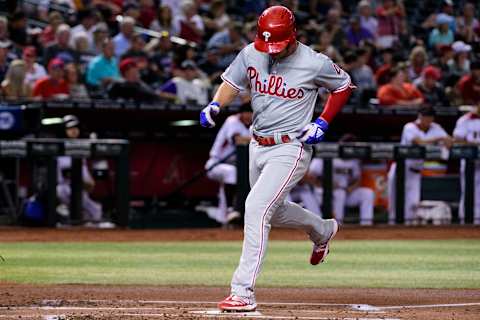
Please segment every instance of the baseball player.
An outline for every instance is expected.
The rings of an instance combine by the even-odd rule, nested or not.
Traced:
[[[216,220],[222,223],[228,223],[235,219],[240,218],[240,214],[233,209],[234,198],[236,193],[237,173],[235,162],[236,142],[248,142],[251,138],[251,134],[249,128],[252,122],[252,111],[249,103],[241,106],[239,113],[228,117],[219,131],[210,152],[210,157],[205,166],[209,178],[220,183],[219,196],[219,203],[216,216]]]
[[[474,111],[469,112],[458,119],[453,134],[456,141],[460,143],[466,143],[476,145],[480,145],[480,103]],[[475,174],[474,183],[475,187],[474,204],[474,224],[480,224],[480,160],[475,160]],[[465,183],[464,175],[465,171],[465,166],[466,164],[464,159],[461,160],[461,188],[462,192],[459,210],[460,223],[464,223],[465,212],[464,211]]]
[[[91,198],[88,192],[94,189],[95,182],[88,169],[85,160],[82,161],[82,175],[84,187],[85,190],[82,193],[82,208],[84,216],[84,220],[86,220],[89,226],[94,226],[94,223],[100,223],[102,219],[102,205],[91,199]],[[70,179],[70,174],[72,163],[72,158],[69,156],[59,156],[57,160],[58,181],[57,188],[57,196],[60,203],[68,206],[70,203],[71,192]],[[79,127],[80,123],[77,117],[73,115],[68,115],[63,118],[63,122],[65,127],[65,131],[67,139],[79,139],[80,131]]]
[[[369,188],[360,186],[361,170],[360,161],[355,159],[341,159],[335,158],[332,163],[333,169],[333,210],[335,219],[341,223],[344,219],[345,206],[352,207],[359,207],[360,215],[360,225],[371,225],[373,222],[373,213],[375,197],[374,191]],[[323,160],[316,158],[310,163],[309,174],[319,178],[323,176]],[[323,187],[317,186],[314,191],[320,204],[323,202]]]
[[[401,145],[423,145],[438,144],[450,147],[452,142],[451,138],[441,126],[434,122],[435,111],[430,107],[423,107],[419,110],[417,120],[406,124],[403,129],[401,139]],[[410,224],[415,218],[415,211],[420,201],[421,183],[421,172],[423,168],[424,159],[411,159],[406,161],[405,166],[405,212],[404,216],[406,224]],[[395,181],[396,163],[393,163],[388,174],[388,188],[389,210],[389,222],[394,224],[395,218]]]
[[[314,51],[307,46],[297,41],[294,15],[287,7],[273,5],[262,13],[257,23],[257,34],[254,42],[244,48],[222,75],[222,83],[215,94],[213,100],[200,114],[201,126],[211,127],[215,125],[214,118],[223,106],[229,103],[243,90],[250,90],[253,111],[252,140],[249,146],[249,175],[251,190],[246,200],[243,250],[239,264],[233,276],[230,295],[218,304],[221,311],[251,311],[256,309],[255,284],[264,259],[271,226],[301,228],[307,232],[314,244],[310,262],[316,264],[323,262],[328,253],[329,243],[339,229],[335,219],[324,220],[313,213],[285,199],[292,188],[302,179],[308,168],[312,153],[312,145],[321,141],[331,121],[349,98],[352,88],[350,77],[327,57]],[[321,116],[311,123],[319,87],[325,87],[331,92]]]

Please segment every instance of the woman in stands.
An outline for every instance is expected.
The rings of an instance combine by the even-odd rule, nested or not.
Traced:
[[[379,100],[379,104],[384,106],[418,107],[425,101],[420,91],[413,85],[407,81],[407,75],[405,66],[401,64],[391,69],[390,74],[390,82],[380,87],[377,94]]]

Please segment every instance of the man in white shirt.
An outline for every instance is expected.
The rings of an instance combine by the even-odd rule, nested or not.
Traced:
[[[479,146],[480,144],[480,103],[475,109],[459,118],[453,133],[456,142]],[[474,184],[475,188],[474,201],[474,224],[480,224],[480,160],[475,160],[475,171]],[[459,210],[460,223],[464,223],[465,213],[464,209],[465,189],[465,178],[464,178],[466,163],[464,159],[461,160],[461,188],[462,192]]]
[[[115,48],[115,56],[118,58],[122,56],[131,46],[131,41],[134,34],[134,27],[136,22],[134,18],[127,16],[122,19],[120,23],[120,31],[113,39],[114,44]]]
[[[26,66],[25,84],[33,88],[33,86],[37,80],[46,76],[47,74],[45,69],[43,66],[36,62],[37,53],[35,47],[31,46],[28,46],[23,49],[22,58],[25,62]]]
[[[434,122],[435,111],[429,107],[424,107],[419,110],[417,121],[410,122],[405,125],[402,132],[401,141],[401,145],[441,145],[449,148],[452,143],[452,139],[440,125]],[[415,213],[420,201],[421,191],[421,173],[424,161],[423,159],[407,159],[405,162],[405,193],[404,220],[406,224],[410,224],[416,217]],[[389,220],[390,223],[394,223],[396,214],[395,203],[396,163],[392,163],[388,175]]]
[[[239,213],[234,210],[234,199],[236,194],[237,174],[235,151],[237,143],[247,143],[251,140],[250,126],[252,122],[252,112],[250,104],[245,104],[241,106],[239,113],[229,116],[224,123],[217,134],[216,138],[210,152],[210,157],[205,166],[208,171],[207,176],[211,179],[220,183],[219,196],[219,203],[215,219],[224,225],[232,220],[240,217]]]

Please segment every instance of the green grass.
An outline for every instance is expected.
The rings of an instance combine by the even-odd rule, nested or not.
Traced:
[[[5,262],[0,261],[0,281],[23,283],[51,284],[77,283],[102,284],[127,284],[228,286],[232,273],[238,262],[241,248],[241,242],[196,242],[100,243],[96,242],[54,243],[0,243],[0,254],[5,258]],[[271,241],[263,271],[258,281],[258,286],[283,287],[386,287],[409,288],[480,288],[480,240],[388,241],[345,241],[333,241],[331,254],[324,265],[313,267],[308,264],[310,246],[309,242],[289,241]]]

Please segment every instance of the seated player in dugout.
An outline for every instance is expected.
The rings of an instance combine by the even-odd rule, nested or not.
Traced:
[[[403,128],[400,145],[438,145],[450,148],[453,141],[441,125],[434,122],[435,118],[435,112],[433,108],[429,107],[422,107],[418,112],[417,120],[407,123]],[[421,174],[423,167],[424,159],[407,159],[405,162],[404,220],[407,225],[412,223],[416,218],[416,211],[420,203],[421,193]],[[395,189],[396,181],[396,170],[397,164],[394,162],[391,166],[388,175],[388,191],[389,223],[393,225],[396,215],[396,193]]]
[[[238,144],[248,144],[251,139],[250,127],[252,123],[252,110],[249,102],[241,105],[239,112],[228,117],[218,132],[210,152],[210,157],[205,166],[209,178],[216,181],[220,184],[218,195],[218,207],[213,215],[217,221],[223,224],[229,224],[237,221],[241,218],[241,214],[235,209],[235,205],[237,189],[236,146]]]
[[[111,228],[116,227],[113,223],[101,221],[103,213],[101,204],[93,200],[90,195],[94,188],[95,182],[87,166],[87,162],[84,158],[82,161],[82,179],[83,183],[82,200],[82,219],[86,227]],[[71,197],[71,177],[72,157],[68,156],[61,156],[57,158],[57,172],[58,176],[57,193],[57,197],[59,201],[59,207],[57,210],[60,214],[67,215],[69,214],[69,208]],[[78,139],[80,136],[80,122],[76,116],[72,115],[68,115],[63,118],[63,122],[65,130],[65,137],[68,139]]]
[[[375,193],[371,188],[361,186],[361,161],[358,159],[346,159],[334,158],[332,163],[333,171],[332,179],[333,185],[333,210],[332,214],[335,219],[340,222],[344,221],[346,207],[359,207],[359,220],[361,225],[369,225],[373,224],[374,213]],[[318,202],[321,206],[323,202],[323,194],[324,190],[322,184],[323,169],[324,165],[323,159],[318,158],[314,158],[311,162],[307,175],[313,177],[308,180],[315,181],[314,192]],[[338,141],[341,143],[351,143],[356,141],[356,137],[350,134],[346,134]]]

